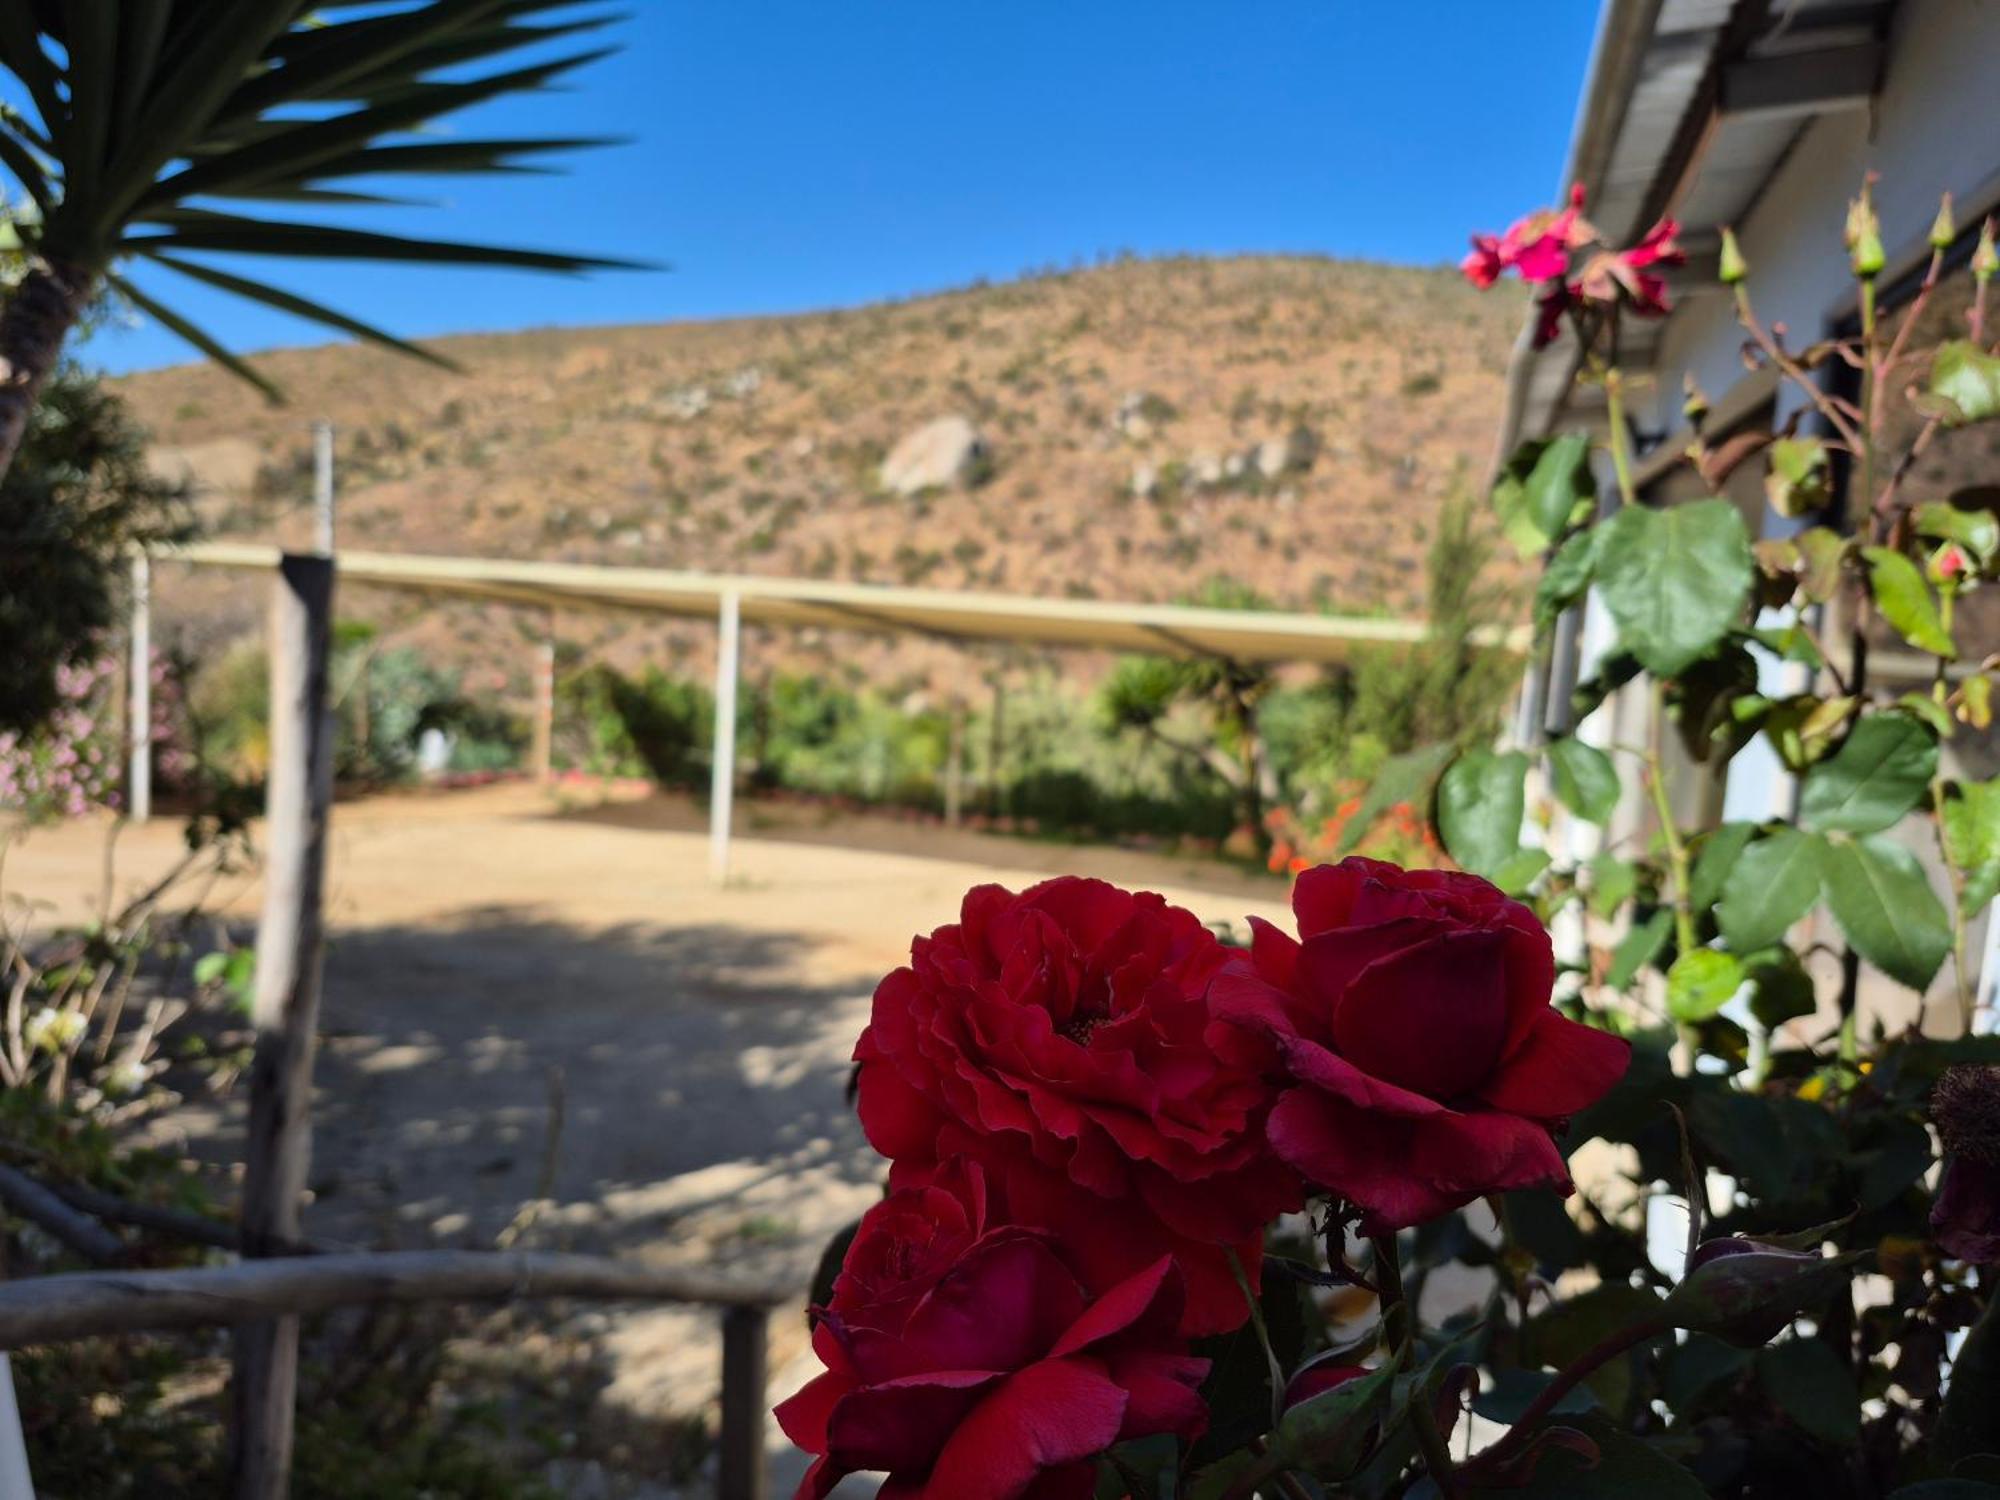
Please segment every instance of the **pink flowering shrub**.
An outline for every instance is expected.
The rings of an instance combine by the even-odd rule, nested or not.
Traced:
[[[114,653],[102,652],[85,660],[56,666],[54,677],[59,703],[40,727],[28,732],[0,731],[0,812],[23,814],[32,821],[80,817],[98,808],[121,808],[127,760],[122,699],[127,690],[126,663]],[[179,732],[181,696],[178,674],[164,655],[155,651],[150,662],[155,784],[171,786],[186,777],[192,763]]]

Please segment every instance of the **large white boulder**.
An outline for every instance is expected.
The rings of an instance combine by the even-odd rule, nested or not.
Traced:
[[[1309,429],[1300,426],[1279,437],[1268,438],[1259,443],[1254,451],[1255,466],[1266,479],[1275,479],[1285,474],[1310,467],[1317,452],[1317,439]]]
[[[987,457],[986,443],[969,420],[956,415],[939,418],[909,433],[893,447],[880,468],[880,482],[883,488],[900,495],[912,495],[927,489],[969,484],[983,467]]]

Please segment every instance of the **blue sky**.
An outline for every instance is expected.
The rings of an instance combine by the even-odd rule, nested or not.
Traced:
[[[545,325],[704,318],[857,304],[1116,253],[1295,251],[1423,263],[1457,258],[1472,228],[1493,227],[1554,194],[1594,27],[1597,0],[1502,4],[1263,0],[1005,0],[920,5],[909,0],[627,0],[621,52],[578,73],[564,91],[497,102],[444,123],[451,135],[622,134],[634,144],[569,157],[566,176],[439,180],[416,190],[444,207],[365,211],[340,221],[393,231],[564,248],[671,263],[670,271],[571,277],[266,261],[252,273],[412,336]],[[152,270],[137,279],[240,350],[327,341],[323,331]],[[83,356],[116,372],[193,357],[166,331],[151,326],[100,332]]]

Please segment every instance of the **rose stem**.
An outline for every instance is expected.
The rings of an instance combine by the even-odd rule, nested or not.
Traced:
[[[1394,1232],[1371,1238],[1385,1334],[1393,1356],[1400,1360],[1405,1351],[1414,1350],[1414,1319],[1404,1291]],[[1421,1379],[1409,1398],[1409,1410],[1418,1445],[1433,1480],[1444,1500],[1454,1500],[1460,1493],[1447,1443],[1438,1425],[1428,1392]]]
[[[1551,1379],[1512,1427],[1495,1442],[1471,1458],[1460,1472],[1482,1471],[1513,1457],[1532,1435],[1532,1430],[1579,1382],[1614,1357],[1669,1330],[1664,1318],[1654,1317],[1607,1336]]]

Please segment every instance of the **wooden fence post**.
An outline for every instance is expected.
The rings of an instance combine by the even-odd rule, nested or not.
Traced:
[[[311,1078],[321,978],[323,879],[332,782],[333,736],[326,689],[335,567],[330,558],[287,555],[280,559],[270,615],[270,748],[265,827],[265,890],[256,948],[256,978],[252,1015],[256,1043],[249,1084],[248,1133],[241,1224],[246,1254],[269,1253],[275,1242],[300,1238],[300,1205],[309,1163]],[[235,1341],[231,1467],[236,1500],[282,1500],[288,1491],[297,1375],[299,1319],[285,1317],[240,1328]]]
[[[722,1314],[723,1353],[717,1500],[766,1500],[768,1492],[764,1449],[767,1400],[767,1357],[768,1309],[762,1306],[732,1306]]]

